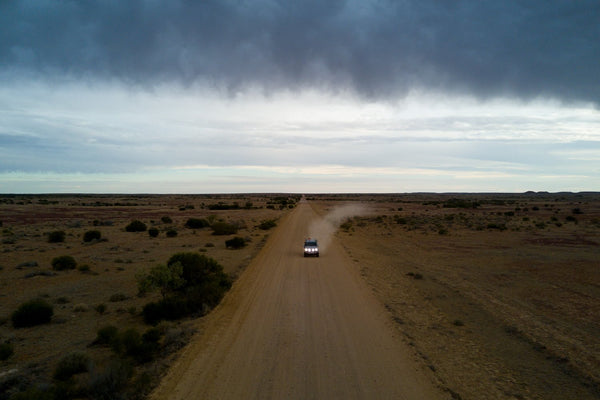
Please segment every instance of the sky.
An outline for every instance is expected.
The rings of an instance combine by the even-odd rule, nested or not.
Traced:
[[[132,0],[128,1],[0,0],[0,193],[234,193],[267,192],[321,193],[368,192],[453,192],[600,191],[600,3],[596,0],[443,1],[435,0],[329,0],[286,1],[268,0]]]

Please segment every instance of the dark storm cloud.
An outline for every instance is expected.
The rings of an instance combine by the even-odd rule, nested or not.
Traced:
[[[174,82],[185,85],[199,83],[234,92],[249,86],[257,86],[268,91],[309,87],[335,91],[352,90],[367,98],[402,96],[412,88],[460,93],[466,92],[480,97],[513,96],[526,99],[543,96],[600,103],[600,4],[597,0],[581,1],[435,1],[431,0],[397,1],[284,1],[268,0],[246,1],[75,1],[3,0],[0,4],[0,68],[5,74],[24,73],[92,79],[118,79],[130,84],[149,85]]]

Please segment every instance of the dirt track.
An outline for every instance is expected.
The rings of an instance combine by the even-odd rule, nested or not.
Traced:
[[[332,242],[319,258],[303,258],[300,246],[311,222],[318,217],[307,202],[301,202],[296,209],[283,219],[262,250],[237,282],[222,304],[203,321],[204,328],[172,367],[153,395],[153,399],[431,399],[446,398],[413,359],[412,354],[400,340],[381,304],[377,302],[356,271],[350,268],[350,262],[338,243]]]

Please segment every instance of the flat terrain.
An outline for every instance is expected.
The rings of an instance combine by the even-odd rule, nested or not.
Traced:
[[[49,382],[55,365],[66,354],[76,351],[87,353],[101,369],[111,350],[91,345],[99,328],[107,324],[146,330],[140,312],[143,305],[160,297],[158,293],[138,298],[135,274],[163,262],[176,252],[199,252],[216,259],[237,280],[221,304],[205,317],[160,324],[166,353],[160,361],[140,366],[131,378],[133,386],[147,373],[166,375],[153,398],[406,398],[503,399],[600,399],[600,195],[596,193],[530,193],[518,194],[309,195],[295,209],[278,204],[278,195],[186,196],[0,196],[1,246],[0,271],[0,343],[11,343],[15,353],[0,364],[0,388],[19,377],[19,382]],[[55,306],[51,324],[14,330],[9,316],[22,302],[39,296]],[[183,226],[190,217],[234,222],[240,228],[237,234],[250,240],[242,250],[226,249],[224,241],[234,236],[213,236],[209,228],[190,229]],[[54,272],[49,265],[53,257],[70,254],[86,269]],[[301,243],[306,235],[315,236],[324,247],[321,258],[302,258]],[[127,233],[124,228],[134,218],[160,230],[158,238],[150,238],[147,232]],[[82,234],[91,229],[101,230],[103,240],[84,244]],[[48,233],[59,229],[67,232],[64,243],[48,243]],[[274,218],[279,226],[270,230],[258,229],[258,224]],[[209,209],[210,204],[241,204],[237,209]],[[177,230],[176,237],[166,237],[168,230]],[[78,376],[80,382],[90,378],[91,373]]]
[[[208,318],[206,331],[195,340],[167,376],[153,398],[158,399],[188,399],[192,398],[239,399],[427,399],[442,398],[440,392],[418,368],[406,346],[397,337],[397,333],[390,325],[383,306],[377,303],[354,269],[348,268],[351,263],[337,243],[328,246],[319,258],[303,258],[300,245],[309,232],[310,224],[319,217],[306,202],[301,202],[277,230],[222,305]]]

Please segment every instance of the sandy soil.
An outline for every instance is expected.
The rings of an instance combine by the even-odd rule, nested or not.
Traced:
[[[432,377],[413,358],[413,352],[401,342],[382,305],[377,302],[354,269],[348,267],[351,263],[337,242],[332,243],[323,252],[320,258],[303,258],[300,244],[309,232],[310,223],[319,217],[306,202],[302,202],[279,227],[222,304],[205,321],[206,330],[188,348],[166,377],[152,398],[163,399],[217,398],[222,399],[393,399],[433,399],[445,397],[431,381]]]
[[[168,336],[182,346],[195,331],[191,344],[164,361],[176,360],[154,398],[419,398],[488,399],[600,399],[600,196],[596,193],[497,194],[312,195],[294,211],[265,208],[274,195],[130,196],[0,196],[1,243],[0,274],[0,341],[14,344],[15,355],[0,363],[0,384],[15,374],[32,375],[32,382],[47,382],[58,359],[72,351],[83,351],[97,361],[110,356],[109,350],[90,346],[99,327],[109,324],[146,330],[140,315],[141,306],[160,295],[137,298],[135,274],[166,260],[177,251],[201,252],[218,260],[238,280],[221,305],[206,317],[167,324]],[[182,227],[188,218],[211,216],[242,223],[239,235],[251,239],[250,245],[240,250],[227,250],[223,242],[230,237],[213,237],[209,229],[193,230]],[[23,301],[40,296],[55,305],[52,324],[24,329],[13,329],[9,314]],[[87,271],[64,271],[49,275],[51,258],[68,253],[91,268]],[[303,259],[300,246],[305,236],[315,236],[324,248],[321,258]],[[145,233],[125,233],[124,226],[135,217],[162,231],[157,239]],[[258,209],[211,211],[204,206],[218,202],[251,201]],[[98,228],[107,241],[82,243],[84,231]],[[68,234],[64,243],[47,243],[47,232],[62,229]],[[279,219],[277,230],[263,231],[255,226],[265,219]],[[169,228],[179,231],[175,239],[164,236]],[[106,306],[104,314],[94,311],[100,303]],[[172,223],[160,222],[163,215],[172,217]],[[34,260],[38,266],[21,266]]]

